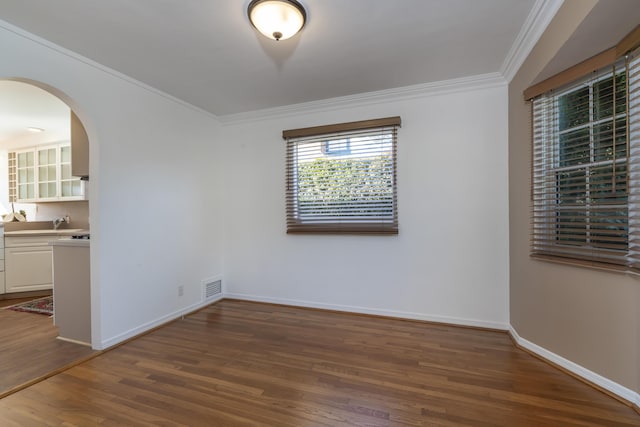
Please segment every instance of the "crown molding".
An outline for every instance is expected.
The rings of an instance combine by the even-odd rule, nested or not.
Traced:
[[[101,64],[4,21],[0,19],[0,28],[64,55],[84,64],[185,107],[205,115],[225,125],[278,118],[287,116],[317,112],[338,108],[343,108],[369,105],[382,102],[391,102],[465,91],[501,86],[507,84],[514,76],[562,4],[565,0],[536,0],[534,5],[499,71],[490,73],[396,88],[308,102],[226,115],[216,115],[111,68]]]
[[[507,82],[511,81],[534,47],[564,2],[564,0],[536,0],[534,5],[506,57],[500,69],[500,73],[503,75]]]
[[[218,122],[218,117],[212,113],[178,98],[111,68],[83,56],[75,52],[65,48],[16,26],[0,19],[0,29],[3,29],[19,37],[26,39],[70,58],[130,84],[164,98],[170,101],[214,119]],[[24,76],[11,76],[19,78]]]
[[[455,79],[441,81],[371,92],[283,106],[234,114],[222,115],[217,117],[223,125],[237,124],[255,121],[266,120],[305,114],[321,112],[339,108],[359,107],[384,102],[395,102],[452,93],[506,86],[507,82],[500,73],[495,72]]]

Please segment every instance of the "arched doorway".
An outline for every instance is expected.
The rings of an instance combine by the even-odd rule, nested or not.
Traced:
[[[55,293],[52,285],[54,281],[53,260],[49,267],[50,280],[46,280],[47,269],[39,263],[46,261],[46,252],[53,254],[58,246],[44,246],[43,242],[85,234],[76,231],[89,230],[88,163],[88,139],[82,123],[73,110],[65,95],[43,84],[21,80],[0,80],[0,213],[23,211],[25,215],[18,215],[19,221],[3,224],[5,229],[11,229],[2,238],[7,244],[0,249],[4,266],[0,273],[0,298],[6,301],[16,297],[24,299],[29,296],[38,297],[42,294]],[[56,316],[48,321],[51,331],[46,330],[44,321],[33,317],[7,316],[11,321],[2,323],[4,328],[24,330],[23,322],[34,325],[39,340],[52,338],[55,342],[32,342],[28,331],[22,334],[20,343],[4,349],[3,362],[16,359],[17,368],[0,385],[0,397],[16,385],[23,384],[49,372],[67,365],[91,352],[90,348],[80,346],[79,342],[91,345],[91,314],[89,266],[89,241],[86,240],[86,301],[63,304],[63,298],[54,298]],[[77,339],[63,336],[60,325],[53,325],[66,317],[77,317],[77,312],[81,312],[86,321],[76,323],[85,328],[86,339]],[[38,369],[38,360],[30,361],[28,347],[18,348],[21,344],[41,346],[52,352],[51,357]],[[73,169],[73,158],[78,159],[78,151],[85,162],[80,168],[83,181]],[[74,268],[69,277],[77,276],[77,252],[68,268]],[[81,151],[74,150],[73,142],[77,142],[80,135]],[[64,219],[60,227],[54,227],[54,220]],[[56,340],[57,335],[75,343]],[[65,273],[63,267],[57,266],[57,273]],[[22,373],[20,366],[28,366]]]

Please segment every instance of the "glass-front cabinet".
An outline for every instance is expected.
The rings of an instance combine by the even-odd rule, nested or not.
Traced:
[[[72,176],[71,149],[70,145],[60,146],[60,172],[61,198],[71,198],[75,199],[84,197],[84,189],[83,182],[77,177]]]
[[[80,178],[71,176],[71,148],[69,143],[60,144],[37,147],[16,151],[16,197],[18,202],[66,201],[74,200],[84,200],[84,186]]]
[[[38,197],[40,199],[53,199],[58,197],[58,164],[57,147],[49,147],[36,150],[37,154],[38,168],[37,167]]]
[[[36,197],[35,192],[35,154],[33,150],[22,152],[16,152],[17,162],[16,170],[17,174],[17,199],[21,201],[28,201],[35,200]]]

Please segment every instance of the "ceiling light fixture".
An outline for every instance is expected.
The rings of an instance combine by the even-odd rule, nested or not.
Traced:
[[[27,127],[26,129],[31,132],[37,133],[45,131],[44,130],[44,129],[36,127]]]
[[[267,37],[277,41],[287,39],[298,33],[304,25],[306,20],[306,12],[303,6],[297,0],[252,0],[248,6],[248,17],[253,26],[261,33]]]

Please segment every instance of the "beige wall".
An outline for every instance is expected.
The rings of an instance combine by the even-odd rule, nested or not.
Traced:
[[[530,173],[531,154],[530,105],[523,101],[522,91],[531,84],[597,2],[593,0],[566,0],[564,4],[509,86],[509,154],[510,260],[510,317],[512,325],[521,337],[636,392],[640,391],[640,278],[622,274],[533,260],[529,257]]]
[[[50,202],[37,204],[37,209],[33,220],[40,221],[46,221],[69,215],[72,228],[80,228],[89,229],[89,201],[70,201],[68,202]]]

